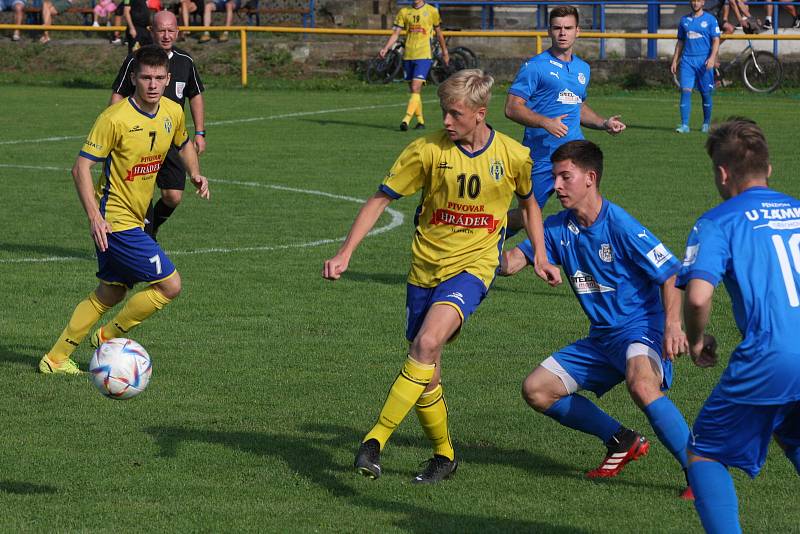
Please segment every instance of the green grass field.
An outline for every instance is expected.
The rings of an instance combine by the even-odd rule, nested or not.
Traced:
[[[383,453],[384,477],[372,482],[354,474],[351,461],[361,435],[370,427],[405,356],[404,300],[415,199],[398,200],[378,224],[385,232],[366,238],[342,280],[332,284],[319,277],[323,261],[335,253],[362,201],[373,192],[398,153],[416,134],[395,131],[407,101],[402,86],[373,88],[354,85],[351,90],[334,92],[213,90],[206,92],[208,149],[201,166],[211,181],[212,199],[207,203],[190,194],[158,236],[183,276],[184,294],[132,334],[153,356],[154,370],[149,390],[135,400],[115,402],[100,396],[87,380],[37,375],[36,364],[59,334],[75,304],[95,286],[92,241],[68,171],[94,119],[108,101],[108,91],[17,86],[1,87],[4,113],[0,113],[0,226],[5,230],[0,242],[0,437],[0,531],[141,531],[398,532],[699,532],[701,527],[692,506],[676,498],[683,484],[682,473],[621,386],[598,403],[627,425],[642,431],[654,442],[649,455],[612,480],[592,483],[582,475],[600,462],[605,449],[595,438],[577,434],[530,410],[518,395],[522,378],[551,352],[586,334],[587,322],[567,286],[551,290],[529,270],[513,279],[500,279],[456,343],[446,348],[443,366],[452,432],[462,463],[454,479],[435,487],[413,487],[408,481],[431,452],[413,413],[402,424]],[[589,104],[602,114],[621,113],[630,128],[618,138],[591,131],[586,134],[606,151],[603,193],[635,215],[680,256],[695,217],[718,202],[701,134],[676,135],[678,95],[670,92],[616,93],[597,89]],[[763,471],[755,482],[735,471],[743,526],[747,532],[800,532],[797,475],[775,446]],[[774,187],[797,195],[797,99],[722,93],[715,100],[715,115],[747,114],[761,122],[771,143]],[[671,397],[691,422],[722,369],[703,371],[681,360]],[[723,361],[738,340],[724,289],[717,291],[711,331],[718,335]],[[489,123],[518,139],[522,129],[502,116],[503,89],[497,88]],[[425,94],[428,124],[439,123],[431,88]],[[74,356],[84,367],[91,356],[87,341]],[[694,124],[699,126],[700,102],[694,100]]]

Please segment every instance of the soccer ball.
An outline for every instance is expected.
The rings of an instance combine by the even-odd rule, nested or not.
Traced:
[[[144,391],[148,384],[152,373],[152,366],[150,357],[143,347],[138,343],[132,340],[124,338],[114,338],[102,344],[94,353],[89,364],[89,370],[94,384],[102,394],[110,398],[122,400],[134,397]]]

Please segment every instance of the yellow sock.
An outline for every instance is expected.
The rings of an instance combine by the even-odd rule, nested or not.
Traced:
[[[79,303],[74,310],[69,322],[55,344],[47,354],[48,360],[57,365],[67,360],[89,332],[92,327],[109,308],[99,301],[94,291],[88,295],[88,297]]]
[[[426,392],[418,399],[415,406],[417,415],[425,434],[434,445],[434,454],[444,456],[453,461],[455,456],[448,428],[448,415],[446,403],[444,399],[442,387],[440,383],[433,391]]]
[[[390,390],[377,422],[363,440],[375,439],[379,442],[382,450],[392,433],[411,409],[433,377],[435,365],[429,365],[418,362],[409,356],[406,361],[401,371]]]
[[[153,287],[148,287],[129,298],[123,308],[112,321],[103,326],[103,337],[107,339],[119,337],[123,337],[133,328],[138,325],[153,314],[171,302],[171,300],[166,297]]]
[[[421,101],[420,94],[416,93],[411,93],[407,107],[406,114],[401,122],[410,123],[412,116],[417,113],[418,106],[421,106]]]
[[[422,102],[420,94],[413,94],[412,97],[413,99],[415,96],[416,104],[414,111],[417,119],[418,124],[424,124],[423,109]]]

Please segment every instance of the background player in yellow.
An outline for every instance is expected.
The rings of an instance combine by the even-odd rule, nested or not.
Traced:
[[[132,296],[114,319],[93,334],[92,343],[96,345],[109,338],[120,337],[177,297],[181,290],[181,279],[173,264],[155,241],[143,231],[145,214],[152,198],[156,176],[170,146],[180,147],[180,157],[201,197],[209,199],[208,181],[201,175],[194,145],[188,141],[182,107],[161,96],[169,80],[169,57],[161,48],[149,46],[137,50],[135,67],[131,77],[136,90],[132,96],[109,107],[98,117],[75,162],[72,173],[79,198],[87,215],[98,258],[98,287],[77,305],[68,324],[53,347],[40,361],[39,369],[41,373],[76,374],[82,373],[70,356],[94,325],[106,311],[124,299],[128,289],[138,282],[146,282],[148,287]],[[95,187],[90,170],[97,162],[104,162],[102,172]]]
[[[404,77],[409,83],[409,88],[411,93],[406,113],[400,125],[400,130],[407,131],[413,115],[417,117],[417,123],[414,129],[424,129],[424,120],[422,108],[421,90],[432,64],[431,35],[435,33],[440,46],[445,64],[449,63],[449,55],[440,26],[441,22],[438,10],[423,0],[415,0],[411,6],[402,8],[395,18],[393,25],[393,32],[378,54],[383,59],[398,39],[402,29],[406,32],[403,60]]]
[[[381,475],[380,453],[392,433],[413,406],[426,434],[434,446],[434,455],[412,482],[431,483],[443,480],[456,470],[457,462],[447,425],[447,410],[440,381],[442,348],[458,334],[463,324],[484,298],[497,271],[506,227],[506,212],[515,192],[526,215],[526,229],[534,245],[536,273],[553,285],[560,283],[560,271],[548,262],[545,252],[541,213],[532,195],[529,151],[513,139],[492,129],[485,121],[493,79],[478,69],[459,71],[439,86],[438,93],[443,114],[444,129],[417,139],[401,153],[378,190],[361,208],[346,239],[336,255],[324,263],[323,277],[335,281],[347,270],[352,254],[392,200],[423,190],[412,247],[412,263],[407,286],[407,318],[406,337],[410,344],[409,354],[387,397],[376,424],[363,439],[355,459],[355,468],[366,477],[375,478]]]

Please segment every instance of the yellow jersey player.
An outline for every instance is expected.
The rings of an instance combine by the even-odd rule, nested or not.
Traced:
[[[422,191],[412,248],[412,263],[407,286],[407,316],[406,337],[410,344],[409,354],[389,393],[375,425],[363,439],[355,459],[356,470],[374,479],[381,475],[380,453],[394,430],[413,406],[427,436],[433,443],[434,454],[423,471],[412,480],[416,483],[434,483],[448,477],[458,466],[448,428],[447,411],[440,382],[442,347],[457,336],[463,324],[485,297],[498,268],[506,227],[506,211],[515,193],[526,214],[527,230],[535,249],[535,267],[538,275],[553,285],[560,283],[560,271],[548,262],[545,252],[541,213],[532,195],[529,151],[513,139],[492,129],[485,121],[493,79],[478,69],[459,71],[439,87],[438,93],[443,114],[444,130],[417,139],[402,152],[377,191],[361,208],[346,239],[336,255],[324,263],[323,277],[336,281],[346,270],[354,251],[392,200]]]
[[[181,290],[181,279],[173,264],[156,242],[144,232],[144,218],[153,194],[156,176],[170,146],[178,146],[181,159],[201,197],[209,198],[208,181],[201,175],[194,145],[188,141],[182,107],[161,96],[169,81],[169,57],[161,48],[149,46],[137,50],[135,67],[131,76],[136,90],[132,96],[109,107],[98,117],[75,162],[72,173],[79,198],[88,217],[97,252],[99,285],[75,309],[68,324],[54,346],[40,361],[39,369],[42,373],[81,374],[71,355],[103,313],[123,300],[128,289],[138,282],[147,283],[148,287],[132,296],[114,319],[92,334],[92,344],[96,346],[109,338],[124,337],[133,328],[177,297]],[[103,161],[103,170],[96,186],[92,182],[91,167]]]
[[[393,32],[378,54],[383,59],[398,39],[401,31],[406,31],[403,59],[404,79],[409,82],[409,87],[411,94],[406,112],[400,126],[401,131],[407,131],[413,115],[417,117],[417,123],[414,129],[424,129],[424,121],[421,97],[421,90],[432,64],[431,36],[434,32],[440,46],[445,64],[449,63],[449,56],[444,38],[440,26],[441,21],[438,10],[423,0],[414,0],[411,6],[402,8],[396,16],[393,25]]]

